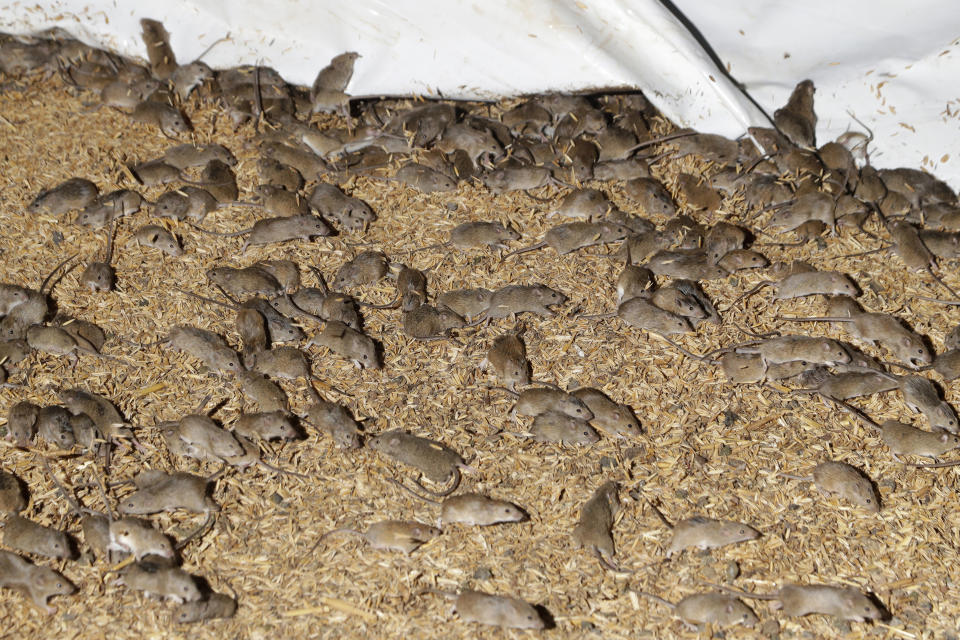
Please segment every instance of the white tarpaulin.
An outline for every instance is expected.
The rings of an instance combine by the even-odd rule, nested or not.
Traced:
[[[794,85],[805,77],[815,80],[819,143],[833,138],[848,128],[859,128],[847,111],[864,121],[876,134],[870,157],[876,166],[922,166],[960,188],[960,157],[951,152],[960,140],[960,100],[952,86],[960,71],[956,50],[960,34],[960,14],[941,0],[922,0],[908,4],[886,0],[779,2],[772,0],[678,0],[669,7],[655,0],[486,0],[482,3],[429,0],[410,1],[356,0],[349,2],[281,0],[169,0],[163,4],[119,0],[31,1],[0,5],[0,30],[27,34],[58,25],[87,42],[130,56],[144,57],[139,20],[145,16],[163,21],[179,61],[189,62],[211,43],[229,33],[204,59],[215,68],[255,62],[274,67],[290,82],[310,85],[317,71],[337,54],[350,49],[362,54],[348,92],[354,95],[442,95],[453,98],[485,98],[550,91],[637,87],[677,124],[736,138],[750,125],[768,125],[765,115],[730,79],[740,83],[768,115],[784,103]],[[731,73],[729,79],[710,55]]]

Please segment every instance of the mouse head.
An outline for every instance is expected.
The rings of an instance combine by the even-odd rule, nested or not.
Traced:
[[[914,367],[919,367],[933,363],[933,356],[921,337],[908,332],[906,332],[896,338],[897,345],[904,358]]]
[[[70,595],[76,592],[77,588],[61,574],[54,570],[43,566],[32,566],[29,580],[32,587],[35,592],[42,594],[45,599],[55,595]]]
[[[839,603],[842,608],[842,613],[841,618],[852,621],[861,622],[872,620],[882,620],[886,618],[886,612],[870,597],[861,593],[853,588],[849,589],[844,589],[838,594],[839,598]]]
[[[544,285],[537,285],[534,290],[534,294],[541,300],[544,306],[561,305],[565,303],[568,299],[564,294]]]
[[[726,626],[741,625],[749,627],[753,627],[759,620],[751,608],[736,598],[730,597],[718,616],[718,623],[722,626]]]

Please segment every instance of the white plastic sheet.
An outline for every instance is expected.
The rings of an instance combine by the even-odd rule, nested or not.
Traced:
[[[0,30],[27,33],[59,25],[84,40],[130,56],[144,56],[138,21],[144,16],[164,21],[179,61],[190,61],[220,36],[231,35],[204,57],[214,67],[257,62],[274,67],[291,82],[307,85],[332,56],[349,49],[362,54],[348,92],[354,95],[440,94],[453,98],[489,98],[538,92],[633,87],[641,89],[670,118],[684,126],[735,137],[749,125],[767,125],[764,113],[729,80],[679,18],[657,0],[486,0],[480,4],[449,0],[354,0],[350,2],[286,0],[169,0],[163,4],[115,0],[33,0],[0,5]],[[825,141],[856,125],[847,112],[852,112],[876,131],[870,159],[878,166],[922,166],[960,188],[960,159],[951,152],[960,140],[960,98],[951,92],[960,67],[956,52],[960,15],[943,0],[922,0],[908,4],[886,0],[780,2],[772,0],[675,0],[679,11],[698,29],[723,65],[769,115],[784,103],[795,82],[810,77],[817,85],[818,141]]]

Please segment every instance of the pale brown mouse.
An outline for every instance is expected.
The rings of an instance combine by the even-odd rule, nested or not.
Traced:
[[[299,435],[288,413],[282,410],[256,413],[241,413],[230,427],[238,435],[253,441],[262,440],[279,440],[284,441],[296,439]]]
[[[386,277],[389,271],[389,261],[384,253],[375,251],[364,251],[340,267],[334,278],[333,289],[340,290],[346,287],[354,287],[373,284]]]
[[[108,551],[113,550],[132,554],[138,562],[148,555],[153,555],[163,558],[174,559],[174,551],[172,541],[148,521],[137,518],[127,517],[109,522],[109,540]]]
[[[345,195],[336,185],[319,182],[308,198],[308,204],[315,209],[321,215],[336,222],[343,229],[349,231],[363,231],[378,217],[367,203],[357,198]]]
[[[252,246],[286,242],[293,240],[304,240],[309,241],[316,236],[329,236],[332,231],[322,218],[312,215],[284,216],[258,220],[251,228],[229,233],[214,232],[194,225],[194,228],[204,233],[224,237],[234,237],[248,235],[241,249],[241,253],[245,252],[247,247]]]
[[[158,225],[146,225],[137,229],[134,234],[133,238],[139,245],[157,249],[169,256],[176,257],[183,255],[183,250],[177,238],[169,231]]]
[[[142,591],[149,595],[153,595],[179,603],[197,601],[202,600],[202,595],[193,577],[178,567],[163,566],[150,563],[134,563],[125,569],[116,583],[137,591]]]
[[[499,381],[512,392],[517,384],[526,385],[530,383],[530,377],[531,365],[526,356],[525,346],[518,332],[499,336],[495,338],[485,358],[480,365],[482,369],[488,366],[492,368]]]
[[[93,261],[87,265],[80,277],[80,284],[94,292],[107,292],[113,289],[115,282],[115,272],[111,264],[113,244],[115,229],[115,225],[111,225],[107,240],[103,261]]]
[[[24,483],[14,474],[0,469],[0,512],[13,513],[18,513],[26,509],[27,501],[24,491]]]
[[[774,286],[776,290],[773,299],[778,300],[792,299],[814,295],[845,295],[853,297],[859,296],[859,291],[855,284],[844,274],[837,272],[812,271],[791,274],[776,282],[767,280],[761,282],[732,303],[731,308],[740,300],[750,296],[765,286]]]
[[[494,291],[482,288],[454,290],[442,293],[436,297],[435,302],[438,307],[442,306],[450,309],[465,319],[471,319],[484,313],[489,307]]]
[[[599,318],[617,316],[627,325],[664,336],[688,333],[692,331],[689,321],[685,318],[660,308],[644,297],[636,297],[625,300],[619,305],[616,313],[602,314],[591,316],[579,316],[583,318]]]
[[[793,361],[804,361],[810,363],[828,365],[843,364],[851,362],[851,356],[837,341],[825,338],[797,335],[788,335],[769,338],[751,345],[742,345],[733,348],[739,353],[756,354],[760,355],[767,364],[781,364]]]
[[[441,339],[449,337],[453,329],[463,328],[466,324],[465,320],[447,307],[439,307],[423,304],[403,314],[403,321],[402,326],[404,334],[414,339],[425,340]]]
[[[205,275],[211,282],[222,287],[234,295],[238,296],[253,295],[275,296],[283,293],[283,288],[275,276],[267,269],[260,265],[251,265],[243,268],[223,267],[215,267],[207,270]]]
[[[627,263],[621,272],[618,277],[616,285],[617,301],[618,306],[628,299],[639,297],[643,297],[647,296],[656,284],[653,273],[648,269]]]
[[[589,423],[612,435],[624,437],[638,437],[642,432],[640,423],[629,406],[617,403],[597,389],[589,387],[580,387],[571,391],[572,395],[584,403],[593,415]]]
[[[314,392],[314,401],[301,416],[303,420],[330,436],[336,446],[345,449],[356,449],[361,446],[359,425],[347,408],[341,405],[324,400]]]
[[[185,444],[220,459],[243,456],[244,451],[231,432],[221,427],[208,416],[201,414],[194,414],[185,416],[179,420],[175,428],[176,434]]]
[[[873,482],[860,470],[846,463],[834,461],[829,461],[819,464],[814,468],[811,476],[797,476],[780,473],[779,475],[802,481],[813,482],[820,491],[828,495],[836,495],[872,513],[877,513],[880,509],[880,500]]]
[[[515,250],[503,256],[503,259],[549,246],[560,255],[565,255],[586,247],[623,241],[631,232],[628,228],[622,225],[610,222],[585,222],[579,221],[559,225],[547,231],[543,241],[528,247]]]
[[[146,515],[160,512],[181,509],[197,513],[210,513],[219,511],[220,507],[207,495],[207,488],[211,479],[181,472],[169,474],[159,470],[145,470],[134,477],[134,482],[137,487],[136,491],[121,500],[118,508],[121,513],[135,515]]]
[[[130,115],[132,121],[158,127],[164,135],[172,138],[190,132],[191,128],[181,112],[171,105],[148,99],[136,105]]]
[[[613,524],[620,510],[620,503],[618,495],[618,486],[616,482],[610,481],[600,486],[581,508],[579,520],[572,533],[574,547],[578,549],[587,549],[595,553],[602,564],[609,568],[617,570],[611,563],[615,554],[615,548],[612,533]]]
[[[464,621],[505,628],[528,629],[540,630],[545,628],[545,623],[536,608],[525,601],[510,597],[493,595],[471,590],[464,590],[457,594],[433,590],[428,590],[455,601],[453,611]]]
[[[92,182],[82,178],[71,178],[56,186],[46,190],[37,195],[28,207],[29,213],[45,213],[51,215],[58,216],[75,209],[83,209],[92,203],[99,194],[99,188]]]
[[[36,425],[38,435],[53,444],[63,449],[70,449],[76,443],[71,414],[66,408],[59,406],[42,407],[38,413]]]
[[[243,394],[257,404],[261,411],[267,412],[274,411],[289,411],[289,401],[284,391],[274,382],[262,374],[251,371],[241,371],[237,377],[240,383]]]
[[[416,493],[395,479],[390,481],[421,500],[435,504],[441,505],[441,514],[437,523],[441,527],[446,524],[463,524],[469,526],[489,526],[497,524],[527,521],[529,517],[525,511],[513,503],[488,497],[480,494],[468,493],[447,497],[442,501],[434,500]]]
[[[548,213],[548,216],[557,215],[562,217],[588,220],[593,220],[606,214],[613,206],[605,194],[597,189],[576,189],[565,195],[557,207]]]
[[[775,601],[771,608],[775,610],[781,610],[786,616],[797,617],[813,614],[829,615],[839,619],[858,622],[886,619],[887,615],[870,597],[851,587],[840,587],[829,585],[809,585],[785,584],[774,594],[754,594],[724,586],[719,588],[742,597]]]
[[[546,317],[551,317],[557,314],[548,307],[562,304],[567,301],[567,297],[563,294],[544,285],[509,285],[496,290],[491,296],[489,306],[483,314],[482,319],[486,320],[504,318],[526,312],[534,313]]]
[[[365,334],[350,327],[342,322],[331,320],[326,323],[322,331],[314,336],[305,346],[309,347],[315,345],[323,346],[364,368],[377,369],[381,368],[383,364],[374,341]]]
[[[35,606],[50,614],[55,612],[56,608],[48,605],[49,598],[58,595],[70,595],[76,592],[76,587],[60,573],[44,566],[34,565],[16,554],[5,551],[0,551],[0,586],[14,589],[21,592],[32,601]]]
[[[672,536],[666,551],[667,558],[688,548],[694,547],[702,550],[722,547],[727,545],[750,541],[758,539],[761,535],[759,531],[747,524],[726,520],[719,520],[701,516],[696,516],[679,521],[672,525],[658,508],[648,500],[649,505],[659,520],[672,531]]]
[[[517,399],[510,411],[511,416],[523,415],[530,416],[536,416],[550,411],[559,413],[586,421],[593,418],[593,414],[581,400],[567,392],[557,388],[531,387],[519,392],[500,387],[494,388],[511,394]]]
[[[191,326],[181,325],[171,329],[168,335],[169,346],[176,351],[184,352],[204,362],[206,366],[214,372],[235,374],[243,370],[240,358],[236,351],[218,334]]]
[[[460,224],[453,228],[450,232],[448,241],[412,250],[409,253],[450,246],[458,250],[463,251],[483,247],[488,247],[498,249],[506,249],[508,242],[519,240],[520,234],[511,228],[498,222],[482,221],[475,221]]]
[[[236,611],[237,603],[235,598],[219,593],[211,593],[201,600],[185,602],[177,606],[173,614],[173,619],[177,622],[183,624],[206,621],[212,619],[233,617]]]
[[[726,627],[737,625],[752,627],[759,621],[755,613],[750,608],[737,598],[732,596],[718,593],[700,593],[687,596],[683,598],[675,604],[655,595],[641,591],[633,590],[637,593],[669,607],[679,619],[687,625],[693,626],[705,624],[710,624]]]
[[[900,388],[905,404],[913,411],[923,413],[930,423],[931,428],[944,430],[954,433],[960,432],[956,413],[950,404],[941,399],[940,395],[933,383],[928,378],[913,375],[900,378]]]
[[[461,477],[461,469],[470,469],[459,454],[439,442],[417,436],[398,430],[394,430],[379,434],[371,438],[367,445],[372,450],[417,469],[432,482],[450,484],[440,494],[427,490],[435,495],[446,496],[453,492],[459,485]],[[418,481],[417,485],[426,490]]]
[[[363,537],[372,548],[380,550],[398,551],[408,555],[420,547],[441,534],[440,529],[417,522],[388,520],[371,524],[365,532],[349,528],[340,528],[324,533],[320,538],[318,544],[329,536],[340,533],[352,533]]]
[[[32,403],[21,401],[10,406],[7,418],[7,437],[19,446],[25,447],[30,445],[36,433],[36,424],[40,407]]]
[[[169,191],[159,196],[153,206],[153,215],[160,217],[166,217],[178,220],[189,219],[200,223],[206,218],[207,214],[218,208],[218,204],[215,198],[205,189],[195,186],[184,186],[175,190]]]
[[[535,441],[571,445],[590,445],[599,441],[599,435],[586,420],[575,418],[557,411],[546,411],[535,416],[529,430],[532,437]]]
[[[74,553],[71,544],[66,534],[62,531],[41,525],[12,512],[7,517],[4,523],[3,543],[8,547],[18,551],[54,558],[60,558],[73,559]]]

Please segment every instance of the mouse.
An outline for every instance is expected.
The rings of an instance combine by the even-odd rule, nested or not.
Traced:
[[[295,380],[302,378],[307,380],[316,379],[312,372],[310,364],[303,352],[293,346],[281,346],[258,353],[253,358],[253,363],[251,370],[268,376],[272,378]]]
[[[394,180],[412,188],[422,193],[441,193],[455,191],[458,185],[455,179],[445,173],[420,163],[410,162],[401,167],[394,176]]]
[[[11,513],[19,513],[25,509],[27,505],[27,500],[24,489],[25,485],[19,477],[12,473],[4,470],[0,470],[0,512]]]
[[[817,465],[813,470],[811,476],[796,476],[781,473],[777,475],[802,481],[811,482],[823,493],[837,496],[862,508],[872,513],[878,513],[881,506],[879,497],[873,482],[860,470],[846,463],[835,461],[829,461]]]
[[[851,587],[841,587],[830,585],[813,585],[785,584],[774,594],[755,594],[724,586],[718,588],[741,597],[775,601],[770,608],[781,611],[789,617],[799,617],[811,614],[824,614],[843,620],[858,622],[887,619],[887,615],[870,597]]]
[[[586,420],[572,417],[557,411],[546,411],[536,415],[529,430],[530,435],[535,441],[571,445],[590,445],[599,441],[599,435]]]
[[[525,346],[520,337],[521,328],[517,332],[503,335],[496,337],[490,347],[485,358],[480,364],[481,368],[490,368],[503,386],[514,392],[517,384],[526,385],[531,383],[530,374],[531,366],[526,354]]]
[[[454,329],[466,327],[466,321],[447,307],[436,307],[429,305],[423,304],[410,311],[404,313],[402,327],[405,335],[418,340],[431,340],[448,338]]]
[[[936,356],[931,366],[940,375],[947,381],[952,381],[960,377],[960,349],[951,349]]]
[[[59,530],[41,525],[15,513],[9,513],[4,523],[3,544],[14,550],[52,558],[73,559],[75,556],[70,542],[66,534]]]
[[[76,209],[83,209],[93,203],[99,194],[99,188],[92,182],[86,179],[74,177],[38,194],[27,208],[28,212],[34,214],[43,213],[55,216],[59,216]]]
[[[128,566],[114,584],[122,585],[134,591],[139,591],[178,603],[197,601],[202,600],[202,595],[193,576],[187,573],[178,567],[160,565],[149,562],[137,562]]]
[[[752,250],[746,249],[736,249],[726,253],[717,263],[718,266],[730,273],[748,269],[754,269],[765,268],[769,266],[769,260],[762,254]]]
[[[181,170],[188,168],[205,166],[210,160],[218,160],[231,167],[236,166],[237,160],[233,153],[223,145],[215,143],[205,144],[186,143],[169,147],[163,153],[164,162]]]
[[[572,533],[574,548],[591,550],[606,568],[619,571],[612,563],[615,551],[612,529],[621,507],[618,495],[619,488],[616,482],[608,481],[600,486],[581,508],[579,520]]]
[[[287,412],[282,410],[273,410],[273,411],[253,413],[241,413],[230,427],[233,432],[251,441],[266,440],[276,440],[287,441],[297,439],[299,434]]]
[[[954,300],[960,299],[960,295],[940,278],[933,270],[936,265],[936,259],[920,238],[916,227],[907,222],[898,221],[888,223],[887,228],[894,243],[893,250],[907,268],[916,271],[926,271],[934,281],[950,293]]]
[[[441,534],[441,529],[417,522],[393,520],[387,520],[371,524],[365,532],[349,528],[339,528],[325,533],[320,537],[318,544],[329,536],[342,533],[350,533],[361,536],[373,549],[383,550],[398,551],[408,555]]]
[[[657,215],[670,218],[677,214],[677,206],[672,195],[663,183],[652,177],[640,177],[628,181],[623,184],[623,189],[626,196],[636,202],[643,215]]]
[[[215,267],[207,270],[205,275],[209,281],[221,287],[236,296],[256,295],[273,296],[284,294],[283,288],[275,276],[264,265],[255,264],[243,268],[223,267]]]
[[[188,446],[220,459],[238,457],[244,455],[244,450],[231,432],[221,427],[205,414],[192,414],[183,417],[175,424],[175,434]]]
[[[305,216],[311,213],[309,203],[297,192],[288,190],[282,187],[269,184],[261,184],[256,187],[255,191],[261,203],[257,206],[261,207],[272,216],[279,217]]]
[[[107,292],[112,290],[115,285],[115,272],[113,268],[110,264],[112,257],[113,243],[115,231],[115,224],[111,224],[107,239],[107,244],[104,253],[103,261],[94,261],[88,264],[80,276],[80,285],[89,289],[93,292]]]
[[[507,285],[495,291],[490,298],[490,303],[488,307],[476,323],[517,315],[524,312],[529,312],[545,317],[552,317],[557,314],[548,307],[564,304],[567,300],[567,296],[542,284],[533,285]]]
[[[449,495],[458,488],[461,478],[461,469],[472,471],[460,455],[439,442],[417,436],[398,430],[392,430],[371,437],[367,444],[370,449],[402,463],[416,468],[426,477],[433,482],[447,484],[446,488],[439,493],[428,490],[419,481],[415,482],[422,489],[440,497]]]
[[[466,493],[447,497],[441,501],[435,500],[419,494],[395,479],[391,478],[391,482],[420,500],[441,506],[441,514],[438,520],[438,526],[442,528],[446,524],[461,524],[469,526],[488,526],[505,523],[523,522],[529,519],[528,514],[522,509],[511,502],[492,498],[477,493]]]
[[[0,586],[13,589],[19,591],[29,598],[33,604],[48,614],[54,613],[57,609],[48,605],[49,598],[59,595],[71,595],[77,591],[76,587],[60,573],[47,567],[33,564],[16,554],[6,551],[0,551]]]
[[[127,165],[128,169],[140,186],[150,188],[165,185],[181,179],[181,171],[159,159],[157,159],[133,165]]]
[[[511,191],[527,191],[539,188],[557,182],[547,167],[524,165],[506,165],[482,174],[480,180],[492,193],[499,194]]]
[[[7,438],[12,441],[18,446],[23,447],[29,446],[33,440],[36,433],[36,424],[39,413],[40,407],[30,402],[22,401],[9,406],[7,418]]]
[[[899,378],[899,387],[905,403],[912,411],[924,414],[933,429],[940,429],[954,433],[960,432],[956,413],[949,403],[941,399],[939,392],[930,380],[921,376],[912,375]]]
[[[343,229],[349,231],[365,231],[378,217],[367,203],[357,198],[348,196],[335,185],[319,182],[310,194],[307,200],[308,204],[317,211],[320,215],[333,220]]]
[[[119,218],[139,212],[145,200],[138,192],[127,189],[120,189],[95,198],[93,202],[82,209],[73,220],[74,224],[95,229],[105,227]]]
[[[221,618],[231,618],[236,614],[237,602],[235,598],[219,593],[211,593],[199,600],[185,602],[178,605],[175,609],[172,617],[177,623],[186,624]]]
[[[652,289],[656,287],[656,283],[653,273],[644,267],[633,265],[628,262],[620,273],[616,282],[617,302],[618,306],[627,300],[639,297],[648,297]]]
[[[674,604],[658,596],[634,589],[634,592],[670,608],[679,619],[688,626],[693,626],[709,624],[725,627],[740,625],[751,627],[755,626],[759,620],[753,610],[736,597],[719,593],[698,593],[687,596]]]
[[[452,229],[446,242],[413,249],[410,253],[445,247],[452,247],[461,251],[465,251],[477,248],[488,247],[492,249],[508,249],[508,242],[519,240],[521,235],[511,228],[498,222],[488,221],[474,221],[460,224]]]
[[[831,399],[844,400],[857,397],[869,396],[890,391],[899,388],[900,383],[896,377],[882,372],[868,371],[870,372],[849,371],[844,373],[828,374],[811,389],[795,389],[793,393],[819,393]]]
[[[217,201],[208,191],[200,187],[187,185],[164,193],[153,204],[153,215],[160,217],[166,217],[181,221],[188,219],[201,223],[209,213],[219,208]]]
[[[781,317],[782,320],[794,322],[828,322],[845,323],[852,334],[860,340],[874,346],[882,346],[904,362],[915,368],[930,364],[934,359],[921,337],[904,326],[899,319],[891,315],[879,313],[869,313],[851,309],[852,313],[850,317],[838,316],[810,317]]]
[[[178,240],[171,232],[160,226],[152,225],[145,225],[137,229],[133,236],[133,238],[139,245],[157,249],[169,256],[176,257],[183,255],[183,250]]]
[[[74,416],[86,415],[92,420],[97,430],[104,437],[111,441],[119,439],[133,439],[133,434],[130,428],[130,424],[125,420],[110,400],[102,396],[80,389],[65,389],[58,392],[58,398]],[[72,420],[76,439],[81,442],[81,438],[76,436],[78,425],[82,425],[83,421]]]
[[[140,20],[142,38],[146,46],[148,59],[150,66],[151,74],[158,80],[164,81],[170,78],[177,65],[175,55],[169,43],[169,34],[161,22],[153,19],[144,18]]]
[[[333,285],[333,290],[340,290],[346,287],[356,287],[374,284],[387,276],[389,269],[389,261],[384,253],[376,251],[364,251],[340,267],[334,278]]]
[[[755,540],[761,536],[760,532],[748,524],[726,520],[721,520],[700,516],[695,516],[671,524],[657,507],[650,500],[646,501],[657,517],[672,533],[671,539],[666,551],[667,558],[688,548],[696,548],[704,550]]]
[[[235,374],[243,370],[240,357],[234,349],[227,344],[223,337],[213,332],[186,325],[180,325],[172,328],[169,332],[167,342],[174,351],[186,353],[200,360],[213,372]]]
[[[851,356],[837,341],[827,338],[798,335],[787,335],[768,338],[752,345],[742,345],[734,348],[738,353],[757,354],[761,356],[766,364],[781,364],[793,361],[804,361],[809,363],[829,366],[851,362]]]
[[[256,403],[262,412],[281,411],[285,412],[289,411],[289,401],[282,388],[263,374],[252,371],[242,371],[236,376],[244,396]]]
[[[297,170],[270,157],[261,157],[258,161],[258,172],[259,180],[261,185],[268,185],[285,189],[290,192],[297,192],[302,187],[304,182],[303,178]]]
[[[326,322],[322,331],[314,336],[305,346],[309,347],[315,345],[325,347],[363,368],[380,369],[383,365],[375,343],[369,336],[348,326],[342,322],[331,320]]]
[[[309,241],[316,236],[329,236],[332,232],[331,228],[321,218],[311,215],[303,216],[278,217],[259,220],[251,228],[229,233],[214,232],[194,225],[195,229],[204,233],[224,237],[234,237],[248,235],[241,249],[241,253],[245,252],[247,247],[285,242],[300,239]]]
[[[696,320],[703,320],[707,318],[707,313],[700,305],[698,300],[674,285],[668,285],[653,290],[649,295],[650,302],[657,307],[674,315],[685,318],[691,323]]]
[[[110,542],[106,550],[132,554],[138,562],[148,555],[152,555],[172,560],[175,556],[173,546],[170,539],[166,535],[154,528],[149,521],[131,517],[127,517],[116,520],[112,520],[109,524],[109,536]]]
[[[36,425],[37,434],[49,442],[63,449],[71,449],[76,442],[71,413],[63,406],[48,406],[40,409],[37,416]]]
[[[263,315],[253,309],[245,308],[237,311],[235,328],[241,339],[243,364],[248,367],[253,363],[252,356],[268,348],[267,325]]]
[[[765,286],[775,286],[774,300],[794,299],[814,295],[824,295],[829,296],[844,295],[854,297],[859,296],[859,290],[854,282],[844,274],[837,272],[812,271],[789,274],[780,281],[765,280],[759,283],[752,289],[741,296],[729,306],[734,306],[741,300],[751,296]]]
[[[548,217],[556,215],[566,218],[580,219],[590,221],[602,217],[614,206],[604,193],[596,189],[575,189],[561,199],[559,205],[548,213]]]
[[[580,221],[558,225],[547,231],[542,242],[523,248],[515,250],[503,256],[502,260],[512,256],[537,250],[549,246],[559,255],[565,255],[582,248],[603,244],[607,244],[622,241],[632,232],[626,227],[612,222],[585,222]]]
[[[705,280],[716,280],[725,278],[729,275],[727,271],[717,265],[710,264],[704,251],[697,249],[685,251],[679,251],[659,250],[651,257],[644,266],[657,275],[672,278],[696,281]]]
[[[798,147],[809,148],[815,148],[815,139],[817,119],[814,109],[814,98],[815,88],[813,82],[808,79],[798,83],[791,94],[785,106],[774,111],[774,123],[777,128],[787,139]]]
[[[312,106],[311,113],[317,113],[323,111],[320,107],[321,102],[318,101],[318,95],[324,91],[344,92],[353,75],[355,62],[361,55],[355,52],[345,52],[334,57],[328,65],[320,70],[312,85],[310,94]]]
[[[129,115],[130,119],[135,122],[159,128],[162,133],[168,137],[173,138],[179,135],[190,133],[192,129],[183,115],[178,109],[168,104],[148,99],[137,104]]]
[[[677,188],[684,198],[687,207],[696,210],[714,212],[722,205],[723,199],[721,195],[715,188],[711,186],[709,181],[701,177],[685,173],[680,173],[677,178]]]
[[[220,511],[220,507],[207,495],[208,484],[223,471],[209,478],[198,476],[184,472],[168,473],[157,470],[144,470],[134,477],[133,481],[137,489],[131,494],[121,500],[118,507],[121,513],[129,515],[147,515],[161,512],[182,509],[190,512],[211,514]]]
[[[641,426],[632,409],[624,404],[618,404],[601,391],[590,387],[579,387],[571,391],[572,395],[581,401],[593,415],[589,422],[594,426],[611,435],[628,438],[638,437],[642,432]]]
[[[693,330],[689,321],[685,318],[660,308],[644,297],[635,297],[623,301],[618,307],[616,313],[601,314],[592,316],[578,316],[582,318],[600,318],[616,316],[629,326],[651,332],[662,336],[689,333]]]
[[[329,435],[337,447],[350,450],[361,447],[359,424],[347,408],[341,405],[324,400],[311,388],[314,401],[301,416],[302,419],[319,430]]]
[[[99,92],[100,104],[84,105],[88,107],[84,112],[95,111],[103,106],[111,107],[123,110],[135,108],[137,104],[152,97],[160,88],[160,84],[155,78],[146,77],[142,78],[132,78],[118,79],[105,85]]]
[[[510,411],[510,415],[514,417],[519,415],[530,416],[536,416],[548,412],[556,412],[574,418],[587,421],[593,418],[593,414],[581,400],[573,395],[558,388],[531,387],[518,392],[501,387],[492,388],[509,393],[517,399]]]
[[[484,288],[474,288],[472,289],[461,289],[444,292],[436,296],[435,302],[438,307],[446,307],[465,319],[472,319],[484,313],[489,307],[494,292]]]
[[[234,172],[229,164],[217,158],[213,158],[204,165],[198,180],[192,184],[202,187],[216,199],[219,204],[236,203],[239,193]]]
[[[706,236],[704,244],[708,258],[713,264],[718,264],[722,258],[732,251],[744,249],[747,241],[747,231],[741,227],[725,222],[719,222],[711,227]]]
[[[527,602],[516,598],[489,594],[471,590],[464,590],[457,594],[432,590],[431,591],[454,601],[453,612],[457,614],[462,621],[506,628],[542,630],[547,626],[536,608]]]

